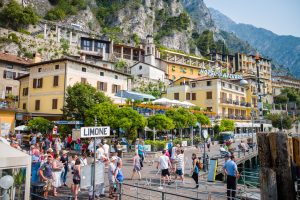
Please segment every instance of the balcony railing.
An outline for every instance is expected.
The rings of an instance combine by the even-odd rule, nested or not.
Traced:
[[[229,114],[225,114],[223,115],[218,115],[217,114],[216,119],[224,119],[222,118],[226,119],[239,120],[251,120],[251,117],[250,116],[242,115],[237,115],[231,114],[227,115]]]
[[[245,107],[251,107],[252,105],[253,104],[243,101],[241,101],[241,102],[237,100],[227,99],[221,98],[220,101],[221,103],[226,104],[237,105]]]

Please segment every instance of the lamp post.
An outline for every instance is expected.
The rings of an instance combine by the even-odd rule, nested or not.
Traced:
[[[206,158],[206,140],[208,136],[207,128],[206,130],[205,128],[202,132],[202,135],[204,139],[204,146],[203,161],[203,171],[206,172],[207,170],[207,163],[208,165]]]
[[[92,178],[93,182],[93,200],[95,200],[95,188],[96,182],[95,182],[96,166],[96,137],[94,137],[94,145],[93,143],[94,147],[94,160],[93,158],[94,162],[93,175],[93,180]],[[97,116],[95,116],[94,123],[95,128],[97,125]]]
[[[133,99],[131,100],[132,104],[132,108],[133,110],[134,102],[136,100]]]
[[[252,136],[252,152],[254,148],[254,135],[253,131],[254,127],[253,129],[254,120],[254,116],[255,114],[254,109],[252,109],[250,114],[251,116],[251,120],[252,126],[251,130]]]
[[[256,65],[257,76],[257,80],[258,100],[259,117],[260,125],[260,131],[264,132],[263,131],[263,122],[262,124],[263,116],[263,107],[262,96],[262,92],[260,82],[260,72],[259,74],[260,70],[259,67],[260,55],[257,53],[255,57]]]
[[[115,139],[116,130],[113,130],[114,137]]]

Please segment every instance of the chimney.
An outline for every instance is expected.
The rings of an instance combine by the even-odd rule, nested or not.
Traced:
[[[34,63],[38,63],[42,61],[42,55],[39,53],[35,53],[34,56]]]
[[[80,56],[80,61],[85,62],[86,60],[86,55],[83,53],[81,53]]]

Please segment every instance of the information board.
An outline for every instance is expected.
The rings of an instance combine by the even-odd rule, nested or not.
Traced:
[[[208,181],[210,182],[214,182],[215,180],[217,167],[218,165],[218,160],[216,159],[210,159],[210,163],[208,171]]]
[[[110,127],[108,126],[104,126],[102,127],[81,127],[81,138],[88,138],[101,137],[105,137],[110,136]]]

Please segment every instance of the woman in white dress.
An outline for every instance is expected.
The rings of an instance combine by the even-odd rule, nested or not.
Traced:
[[[62,145],[60,137],[59,139],[58,137],[55,141],[55,149],[57,154],[59,154],[62,149]]]
[[[52,184],[54,188],[53,190],[54,196],[57,196],[57,188],[61,186],[62,184],[61,176],[63,168],[64,167],[61,161],[60,160],[60,155],[55,153],[54,158],[52,165],[53,177],[54,177],[53,184]]]

